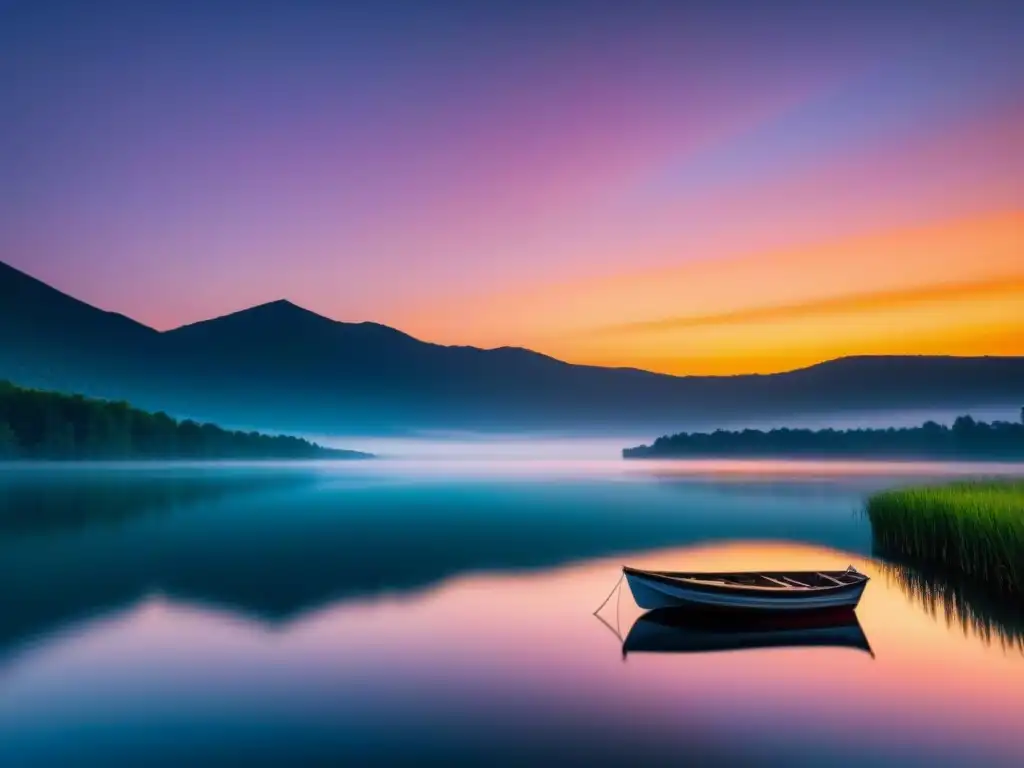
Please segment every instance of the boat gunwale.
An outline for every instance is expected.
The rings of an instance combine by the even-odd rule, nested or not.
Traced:
[[[753,591],[777,595],[787,595],[840,592],[864,585],[870,580],[867,575],[859,572],[839,571],[765,571],[706,573],[688,572],[665,572],[645,570],[623,565],[623,573],[627,576],[631,574],[673,584],[679,584],[709,591],[717,591],[736,592]],[[817,586],[801,586],[793,585],[767,586],[704,580],[698,577],[722,577],[743,575],[771,577],[767,574],[781,575],[820,574],[840,574],[856,576],[855,580],[845,583]]]

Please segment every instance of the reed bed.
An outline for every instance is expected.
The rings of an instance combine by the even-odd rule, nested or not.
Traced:
[[[951,576],[964,578],[983,588],[990,594],[1018,600],[1024,597],[1024,480],[959,482],[939,486],[899,489],[879,493],[869,499],[867,509],[876,549],[882,556],[940,570]]]

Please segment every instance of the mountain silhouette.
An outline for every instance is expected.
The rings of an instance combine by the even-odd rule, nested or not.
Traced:
[[[346,434],[386,434],[419,430],[667,432],[675,429],[751,419],[844,412],[939,408],[962,411],[980,407],[1019,405],[1024,399],[1024,358],[978,358],[891,356],[843,358],[783,374],[678,377],[630,369],[573,365],[525,349],[508,347],[490,349],[432,344],[378,323],[341,323],[280,300],[161,333],[124,316],[92,307],[0,262],[0,377],[23,385],[131,401],[136,407],[243,428]]]

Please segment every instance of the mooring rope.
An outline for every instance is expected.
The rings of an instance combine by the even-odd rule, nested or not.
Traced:
[[[624,571],[618,580],[612,590],[605,599],[600,605],[592,614],[597,615],[605,606],[611,598],[612,596],[620,586],[625,575]]]
[[[612,590],[601,604],[593,613],[598,619],[612,630],[621,643],[622,639],[620,627],[620,613],[621,591],[621,585],[625,576],[624,570]],[[613,630],[610,624],[599,615],[600,611],[606,606],[613,594],[617,594],[616,607],[616,625]]]

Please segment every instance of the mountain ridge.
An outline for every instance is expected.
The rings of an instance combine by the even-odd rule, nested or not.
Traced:
[[[125,316],[94,307],[0,262],[0,377],[25,385],[130,401],[137,406],[244,428],[380,434],[430,429],[515,430],[554,429],[615,430],[649,429],[658,432],[697,425],[801,413],[935,407],[961,408],[1024,403],[1024,357],[898,356],[870,355],[840,358],[781,373],[716,376],[676,376],[633,368],[577,365],[520,347],[485,348],[431,343],[380,323],[334,321],[284,298],[161,332]]]
[[[872,354],[850,355],[822,360],[808,365],[765,373],[749,372],[726,374],[671,374],[630,366],[605,366],[582,363],[573,363],[519,345],[504,345],[493,347],[457,344],[443,344],[422,339],[398,328],[374,321],[342,321],[320,314],[286,298],[275,299],[220,315],[187,323],[164,330],[158,330],[122,313],[93,306],[30,275],[0,260],[0,289],[4,287],[5,279],[4,271],[16,274],[92,311],[123,320],[138,328],[162,336],[169,336],[188,329],[234,318],[240,318],[254,313],[277,308],[335,325],[347,327],[380,328],[432,347],[483,352],[518,352],[545,359],[567,366],[597,370],[636,372],[653,376],[674,379],[710,379],[715,380],[739,378],[769,377],[806,371],[828,366],[836,366],[855,361],[928,360],[1014,360],[1023,358],[1015,356],[983,355],[913,354],[892,355]],[[0,290],[0,299],[5,294]]]

